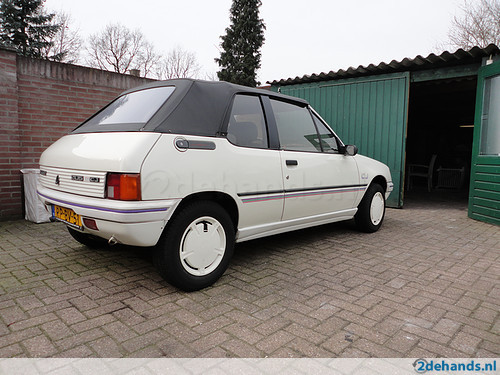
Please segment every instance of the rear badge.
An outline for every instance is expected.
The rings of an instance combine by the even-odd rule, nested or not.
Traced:
[[[76,181],[83,182],[85,181],[85,177],[80,175],[72,175],[71,178],[72,181]],[[98,183],[100,182],[100,178],[98,177],[89,177],[88,180],[89,182],[94,183]]]
[[[60,185],[60,178],[58,174],[55,180],[55,184],[57,185]]]

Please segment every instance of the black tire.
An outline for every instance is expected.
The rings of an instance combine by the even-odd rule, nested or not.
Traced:
[[[385,193],[383,187],[376,183],[372,183],[368,188],[363,198],[358,206],[358,210],[355,216],[355,222],[358,229],[363,232],[372,233],[377,231],[381,227],[385,214]]]
[[[233,223],[227,212],[219,204],[208,201],[198,201],[190,204],[184,208],[172,218],[155,248],[154,257],[154,263],[161,276],[171,284],[182,290],[189,292],[199,290],[215,283],[223,274],[227,268],[233,253],[235,240],[235,232]]]
[[[78,242],[90,248],[104,248],[109,246],[107,241],[105,239],[78,231],[70,227],[67,227],[68,231],[73,238]]]

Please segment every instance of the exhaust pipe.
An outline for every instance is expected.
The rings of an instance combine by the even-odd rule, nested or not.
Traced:
[[[118,243],[117,239],[113,236],[111,236],[108,241],[108,244],[111,246],[113,246],[117,244]]]

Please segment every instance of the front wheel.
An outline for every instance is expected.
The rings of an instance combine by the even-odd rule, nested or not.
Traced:
[[[171,220],[155,249],[155,264],[162,277],[175,286],[184,291],[194,291],[210,286],[221,277],[228,265],[233,253],[235,238],[235,232],[233,224],[229,215],[221,206],[213,202],[205,201],[192,203],[184,208],[175,216]]]
[[[355,216],[355,222],[357,226],[361,231],[369,233],[376,232],[381,227],[385,214],[385,198],[384,189],[378,184],[374,183],[369,186],[363,198],[358,206],[358,210]]]

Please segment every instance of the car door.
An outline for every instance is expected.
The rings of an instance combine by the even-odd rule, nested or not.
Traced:
[[[283,209],[283,186],[280,155],[275,140],[271,141],[268,131],[260,96],[239,94],[234,97],[227,125],[227,138],[231,145],[231,149],[226,162],[228,183],[236,188],[239,208],[239,228],[238,239],[247,236],[251,236],[280,221]]]
[[[355,157],[342,154],[339,150],[340,142],[328,127],[313,113],[307,107],[275,99],[270,99],[278,134],[279,140],[285,198],[282,220],[304,219],[314,221],[336,217],[351,217],[355,211],[354,205],[358,194],[366,188],[361,185]]]

